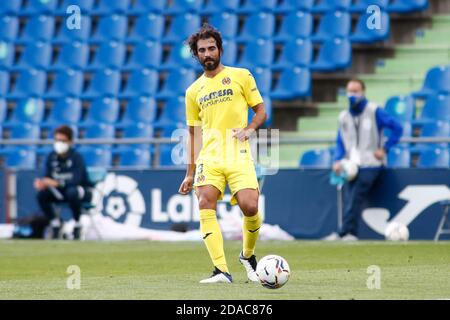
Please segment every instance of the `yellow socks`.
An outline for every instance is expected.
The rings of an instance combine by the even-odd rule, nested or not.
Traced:
[[[256,242],[258,238],[260,226],[261,226],[262,222],[259,212],[255,216],[248,217],[244,215],[243,220],[243,254],[245,258],[251,257],[254,253],[256,245]]]
[[[200,209],[200,229],[207,249],[215,267],[216,267],[223,272],[229,273],[229,271],[226,262],[223,245],[223,239],[218,221],[217,222],[216,210],[210,209]]]

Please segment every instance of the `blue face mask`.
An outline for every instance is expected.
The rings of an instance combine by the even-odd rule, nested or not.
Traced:
[[[363,95],[347,94],[347,96],[349,103],[350,107],[356,107],[364,98],[364,96]]]

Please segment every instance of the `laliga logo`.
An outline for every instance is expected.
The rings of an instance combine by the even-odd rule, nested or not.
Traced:
[[[145,201],[140,191],[139,191],[137,182],[133,179],[127,176],[117,175],[114,173],[109,173],[104,180],[96,184],[93,194],[92,203],[96,205],[94,212],[98,214],[102,214],[110,217],[116,221],[135,226],[140,226],[142,218],[145,212]]]
[[[407,201],[407,203],[393,219],[389,220],[390,216],[390,212],[383,208],[371,208],[364,210],[362,215],[363,219],[368,226],[378,233],[383,235],[387,224],[391,222],[399,222],[407,226],[419,215],[427,208],[437,202],[450,199],[450,189],[445,185],[412,185],[407,187],[399,194],[399,198]]]

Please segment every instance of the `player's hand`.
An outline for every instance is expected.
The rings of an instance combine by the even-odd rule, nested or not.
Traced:
[[[334,163],[333,164],[332,168],[335,173],[339,175],[342,169],[342,166],[340,162],[338,161]]]
[[[39,191],[43,190],[44,188],[45,190],[45,185],[41,179],[35,179],[34,182],[34,188],[38,190]]]
[[[255,129],[251,128],[245,128],[243,129],[232,129],[233,133],[232,137],[237,139],[243,142],[249,139],[251,135],[255,132]]]
[[[46,177],[41,180],[45,187],[58,187],[58,182],[56,180]]]
[[[181,184],[178,192],[181,194],[185,195],[189,194],[192,190],[193,186],[193,182],[194,178],[191,176],[187,176],[183,181]]]
[[[384,149],[377,149],[374,153],[375,158],[379,160],[383,160],[386,155],[386,153]]]

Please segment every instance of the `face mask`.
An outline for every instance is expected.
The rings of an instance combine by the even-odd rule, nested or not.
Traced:
[[[56,141],[54,144],[54,149],[57,154],[65,154],[69,149],[69,144],[61,141]]]
[[[364,97],[363,95],[347,94],[348,99],[350,107],[354,107],[360,102],[364,99]]]

